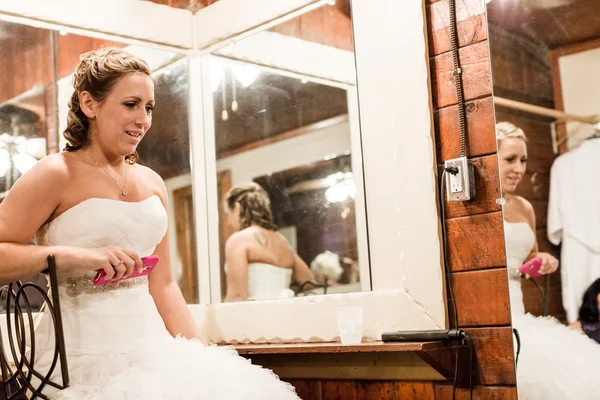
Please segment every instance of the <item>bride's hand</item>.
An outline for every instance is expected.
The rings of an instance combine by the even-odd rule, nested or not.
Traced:
[[[76,270],[80,272],[96,271],[103,269],[106,274],[106,279],[117,279],[130,276],[134,270],[140,272],[142,268],[142,260],[136,252],[112,246],[114,247],[94,248],[71,248],[70,255],[67,261],[61,266],[65,269]]]
[[[559,261],[555,257],[548,253],[540,252],[534,256],[542,261],[542,265],[540,268],[539,272],[543,275],[552,273],[556,271],[559,265]]]

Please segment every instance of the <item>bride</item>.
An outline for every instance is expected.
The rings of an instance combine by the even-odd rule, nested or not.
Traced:
[[[68,126],[64,134],[69,143],[64,152],[44,158],[16,183],[0,206],[0,278],[11,281],[25,278],[45,269],[47,256],[54,255],[58,271],[63,322],[71,387],[62,391],[44,391],[54,399],[211,399],[298,399],[291,385],[280,381],[272,372],[251,364],[231,349],[204,345],[198,329],[177,285],[171,276],[166,211],[166,190],[162,179],[150,169],[137,164],[136,148],[151,126],[154,103],[154,86],[150,70],[145,62],[119,49],[110,48],[84,54],[73,78],[74,91],[69,104]],[[45,313],[36,331],[36,364],[39,371],[51,364],[54,344],[51,316]],[[148,277],[125,280],[119,285],[94,286],[91,281],[99,269],[105,270],[107,279],[125,277],[142,268],[141,257],[158,254],[160,262]],[[35,234],[37,246],[26,245]]]
[[[295,294],[289,288],[292,281],[300,283],[313,280],[313,274],[304,261],[298,256],[284,236],[278,232],[272,216],[270,200],[265,190],[258,184],[251,182],[233,188],[227,193],[224,206],[227,221],[235,232],[226,242],[225,251],[227,274],[227,288],[226,301],[264,300],[291,297]]]
[[[529,400],[600,399],[597,383],[600,378],[600,346],[581,332],[567,327],[552,317],[535,317],[525,312],[521,287],[521,277],[518,268],[525,262],[536,257],[542,261],[541,274],[554,273],[558,267],[558,260],[550,254],[539,252],[535,232],[535,217],[532,205],[525,199],[514,194],[526,171],[527,155],[526,137],[522,130],[507,122],[500,122],[496,126],[502,193],[505,204],[503,208],[510,299],[511,303],[512,324],[519,334],[521,345],[520,353],[517,364],[517,383],[519,399]]]

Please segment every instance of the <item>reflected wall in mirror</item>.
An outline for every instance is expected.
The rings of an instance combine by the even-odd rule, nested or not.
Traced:
[[[358,109],[355,94],[353,44],[349,11],[339,6],[328,5],[241,41],[215,53],[208,63],[214,115],[214,155],[209,155],[216,159],[218,219],[219,241],[218,247],[219,265],[211,265],[211,291],[219,290],[221,295],[216,301],[266,300],[318,294],[345,293],[370,289],[359,128],[357,118]]]
[[[506,249],[513,328],[517,329],[521,340],[515,343],[520,355],[517,362],[517,384],[520,398],[570,399],[598,397],[595,383],[600,365],[600,323],[598,309],[600,302],[600,155],[600,33],[600,10],[594,0],[562,0],[558,1],[492,0],[487,5],[496,112],[499,167],[502,191]]]
[[[10,189],[19,178],[33,167],[36,162],[50,152],[55,152],[57,147],[56,106],[54,81],[55,70],[52,60],[53,42],[52,31],[4,21],[0,21],[0,56],[3,61],[3,78],[0,84],[0,203],[4,199]],[[23,281],[36,283],[44,287],[46,280],[43,275],[38,274]],[[33,309],[38,310],[44,299],[33,294],[31,299]],[[5,302],[3,297],[0,301],[0,310],[4,312]]]

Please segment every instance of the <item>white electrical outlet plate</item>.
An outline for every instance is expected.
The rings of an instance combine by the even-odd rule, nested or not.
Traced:
[[[458,169],[458,173],[454,174],[446,171],[446,191],[448,200],[449,202],[470,201],[474,196],[474,173],[472,164],[468,161],[467,157],[462,157],[445,161],[445,168],[454,167]]]

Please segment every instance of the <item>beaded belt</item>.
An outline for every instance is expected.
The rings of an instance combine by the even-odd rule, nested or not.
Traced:
[[[117,290],[134,287],[134,286],[147,285],[148,281],[147,275],[142,277],[139,277],[125,280],[121,282],[118,287],[114,287],[109,284],[103,285],[94,285],[91,278],[87,277],[70,277],[66,279],[66,294],[70,297],[76,297],[84,293],[87,294],[93,294]]]

